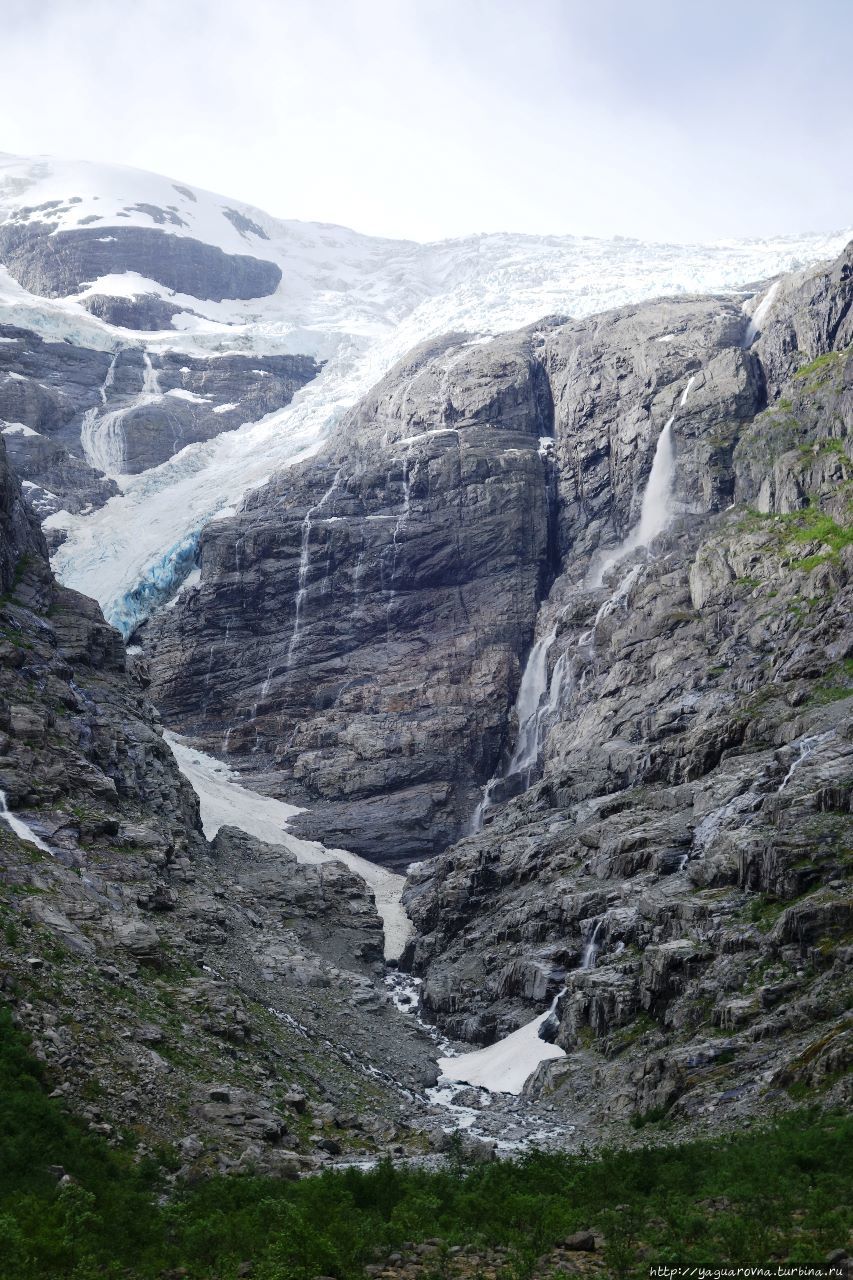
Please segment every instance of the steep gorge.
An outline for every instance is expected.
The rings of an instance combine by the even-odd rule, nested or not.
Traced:
[[[153,263],[146,293],[108,277],[55,304],[17,289],[0,300],[1,485],[3,654],[0,835],[5,993],[75,1108],[112,1140],[145,1109],[144,1141],[178,1140],[183,1176],[248,1163],[296,1174],[353,1153],[442,1149],[454,1124],[512,1146],[536,1131],[561,1144],[668,1117],[681,1126],[735,1123],[801,1097],[842,1098],[849,1051],[851,696],[851,254],[735,295],[673,296],[589,314],[589,283],[561,284],[582,318],[551,317],[496,337],[508,314],[536,315],[500,236],[476,245],[477,277],[461,244],[434,247],[456,290],[420,311],[429,279],[416,245],[380,246],[333,227],[305,230],[306,258],[241,311],[210,311],[218,286],[184,232],[164,256],[191,272],[192,298],[164,293],[155,249],[177,226],[157,203],[131,206],[159,230],[96,251],[103,266]],[[14,217],[14,271],[48,293],[85,285],[77,245],[112,245],[111,237],[66,237],[53,283],[44,276],[51,240],[19,232],[41,217],[29,207]],[[295,244],[293,227],[219,206],[197,223],[270,253],[264,290]],[[405,901],[415,928],[398,973],[383,966],[380,881],[398,897],[401,878],[356,864],[354,853],[408,874]],[[512,1091],[490,1096],[437,1081],[436,1058],[464,1083],[466,1044],[515,1056]],[[47,565],[42,518],[60,571],[94,585],[109,620],[134,639],[129,654],[93,602],[58,585]],[[624,251],[635,274],[616,296],[648,297],[653,270],[636,250],[593,247],[607,272]],[[489,335],[451,332],[400,350],[446,317],[471,316]],[[327,318],[326,259],[352,254],[332,281],[349,308]],[[201,814],[162,733],[160,711],[202,799]],[[360,326],[379,311],[393,336],[372,348]],[[185,231],[201,199],[177,187]],[[242,829],[221,827],[211,797]],[[54,216],[76,218],[73,198]]]
[[[845,884],[853,746],[849,738],[850,250],[830,269],[786,279],[766,293],[760,326],[728,299],[663,300],[578,322],[551,322],[488,344],[455,339],[413,352],[354,410],[324,456],[263,490],[202,540],[200,581],[147,636],[159,704],[211,750],[227,751],[257,786],[310,806],[293,824],[397,865],[451,846],[410,871],[406,903],[418,929],[406,959],[423,978],[423,1009],[454,1037],[486,1044],[513,1031],[558,993],[556,1040],[571,1056],[547,1063],[527,1089],[596,1126],[648,1112],[700,1119],[725,1101],[748,1113],[792,1082],[833,1083],[849,1052],[842,1008],[851,904]],[[656,450],[674,448],[664,515],[643,513]]]

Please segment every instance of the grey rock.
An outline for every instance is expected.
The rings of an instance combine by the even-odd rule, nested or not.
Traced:
[[[48,221],[17,223],[14,217],[0,227],[0,257],[12,276],[30,292],[50,297],[62,297],[77,291],[87,282],[112,273],[133,272],[177,292],[203,299],[250,298],[267,296],[275,291],[281,280],[281,269],[275,264],[253,256],[229,254],[216,247],[188,237],[174,235],[153,228],[113,227],[107,240],[100,228],[81,228],[55,232],[56,224]]]

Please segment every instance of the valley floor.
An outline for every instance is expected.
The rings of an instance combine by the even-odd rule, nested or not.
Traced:
[[[520,1161],[471,1166],[453,1149],[442,1170],[399,1169],[386,1161],[370,1172],[340,1171],[296,1182],[252,1176],[208,1178],[176,1189],[152,1159],[142,1159],[130,1137],[117,1151],[84,1129],[47,1095],[43,1075],[5,1013],[0,1022],[0,1081],[4,1098],[0,1151],[0,1277],[4,1280],[108,1280],[311,1280],[322,1275],[354,1280],[359,1277],[544,1277],[562,1274],[641,1277],[654,1265],[709,1266],[814,1266],[844,1258],[853,1222],[849,1158],[853,1119],[834,1113],[796,1112],[767,1128],[709,1142],[574,1155],[533,1153]]]

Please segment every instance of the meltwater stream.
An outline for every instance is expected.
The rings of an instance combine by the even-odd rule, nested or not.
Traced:
[[[469,834],[476,834],[482,830],[486,814],[491,807],[495,790],[503,780],[520,776],[526,790],[539,760],[546,735],[559,711],[568,661],[566,653],[560,656],[549,681],[548,658],[559,628],[556,623],[547,634],[534,643],[529,653],[516,701],[514,718],[518,728],[515,746],[506,768],[499,768],[486,785],[469,824]],[[639,520],[620,544],[593,564],[585,584],[591,591],[599,588],[607,571],[638,548],[647,546],[668,527],[676,513],[673,495],[675,476],[675,454],[672,432],[679,408],[685,405],[696,378],[692,373],[685,384],[677,407],[665,424],[658,438],[647,484],[643,496]],[[599,621],[626,599],[641,570],[636,565],[617,585],[615,590],[599,609],[592,629],[581,637],[581,644],[589,642]]]
[[[53,851],[49,847],[31,828],[27,823],[12,812],[9,808],[5,791],[0,788],[0,817],[21,840],[32,844],[42,851],[52,855]]]
[[[81,425],[81,445],[87,462],[96,469],[113,478],[121,476],[125,468],[126,440],[124,425],[125,419],[131,412],[162,399],[162,393],[158,377],[148,353],[143,352],[143,379],[141,393],[129,403],[116,410],[102,412],[96,407],[87,411]],[[99,394],[103,408],[107,405],[107,390],[112,386],[118,354],[114,354]]]

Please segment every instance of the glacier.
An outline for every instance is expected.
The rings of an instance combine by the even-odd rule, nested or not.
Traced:
[[[66,535],[53,560],[61,581],[97,599],[109,620],[127,635],[173,593],[192,568],[199,533],[211,519],[236,509],[244,495],[279,469],[296,465],[319,451],[344,414],[400,358],[418,343],[455,330],[482,339],[555,315],[578,317],[663,295],[745,291],[748,284],[831,257],[850,239],[850,231],[704,244],[653,244],[625,238],[484,234],[425,244],[367,236],[342,227],[280,219],[240,202],[157,175],[117,166],[0,154],[0,222],[32,223],[49,218],[56,234],[85,225],[96,211],[99,229],[157,226],[164,235],[193,237],[232,253],[252,255],[279,264],[283,279],[271,296],[219,303],[179,294],[129,271],[88,282],[82,293],[55,300],[31,295],[0,268],[0,321],[33,329],[49,340],[66,340],[103,350],[140,346],[145,354],[171,351],[197,355],[303,353],[325,362],[322,371],[287,407],[201,444],[190,445],[167,462],[134,477],[118,477],[122,492],[90,514],[55,513],[46,523]],[[80,303],[87,293],[127,294],[153,293],[194,311],[176,316],[177,328],[149,333],[116,328],[92,315]],[[179,220],[160,225],[147,210],[175,209]],[[38,213],[36,205],[58,201],[49,213]]]

